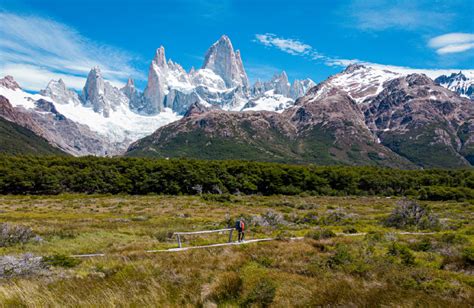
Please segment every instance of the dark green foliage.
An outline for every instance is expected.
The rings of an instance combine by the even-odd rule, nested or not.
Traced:
[[[347,227],[343,229],[343,233],[350,234],[356,234],[357,232],[357,230],[353,227],[347,226],[349,227]]]
[[[395,257],[399,257],[402,264],[407,265],[414,265],[415,263],[415,257],[408,247],[405,246],[397,242],[393,242],[389,248],[387,255]]]
[[[473,266],[474,266],[474,247],[468,247],[464,249],[462,253],[462,259],[466,265]]]
[[[203,200],[209,201],[220,202],[231,202],[232,200],[232,196],[229,194],[205,194],[201,196]]]
[[[81,263],[82,262],[78,259],[65,255],[60,254],[57,254],[49,256],[43,258],[43,262],[48,265],[58,267],[71,268]]]
[[[418,251],[424,251],[424,252],[432,250],[433,246],[432,242],[431,241],[427,236],[419,241],[412,244],[411,247],[413,250]]]
[[[349,251],[346,245],[342,244],[338,244],[336,247],[335,253],[327,260],[327,265],[332,268],[344,265],[348,265],[349,264],[353,261],[353,257]]]
[[[190,195],[199,194],[211,201],[225,202],[233,200],[230,194],[297,195],[303,193],[314,195],[368,195],[401,196],[409,195],[420,198],[440,200],[459,199],[459,194],[441,194],[427,193],[427,189],[454,191],[462,192],[462,199],[470,200],[474,199],[474,172],[470,170],[404,170],[370,167],[357,167],[329,166],[325,167],[237,161],[204,161],[183,159],[157,160],[143,158],[53,157],[30,157],[0,156],[0,194],[57,194],[61,193],[136,194],[151,194]],[[323,219],[334,219],[337,213]],[[340,223],[350,223],[345,219]],[[212,197],[208,194],[217,195]]]
[[[12,122],[10,122],[0,117],[0,153],[18,155],[67,155],[64,152],[50,145],[47,141],[29,130]]]
[[[268,307],[272,303],[275,296],[276,291],[276,287],[273,281],[267,278],[261,278],[244,300],[243,305],[244,307],[251,306]]]
[[[316,230],[309,231],[305,236],[305,237],[314,239],[315,240],[325,239],[335,237],[336,235],[334,232],[328,229],[314,229]]]

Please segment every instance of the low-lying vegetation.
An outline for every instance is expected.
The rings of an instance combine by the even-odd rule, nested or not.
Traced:
[[[278,307],[337,306],[415,306],[472,307],[474,303],[474,215],[472,204],[468,202],[411,201],[403,199],[374,197],[258,196],[234,195],[228,200],[194,196],[58,195],[54,196],[0,196],[0,223],[8,221],[9,226],[30,228],[42,241],[15,242],[0,248],[0,302],[5,307],[32,306],[168,306]],[[165,249],[178,247],[172,232],[218,229],[234,225],[235,220],[243,217],[247,224],[246,239],[274,237],[279,240],[242,245],[174,252],[146,253],[147,250]],[[184,246],[228,242],[228,233],[186,236],[181,239]],[[434,228],[426,228],[418,223],[431,217],[440,223]],[[75,254],[104,253],[100,257],[76,258]]]

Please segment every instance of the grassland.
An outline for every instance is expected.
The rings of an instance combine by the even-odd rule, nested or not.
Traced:
[[[42,240],[0,248],[0,255],[20,255],[26,253],[68,261],[73,254],[104,253],[105,257],[85,258],[79,262],[59,262],[41,274],[6,278],[0,277],[0,301],[5,307],[60,306],[118,306],[243,306],[304,307],[321,305],[467,307],[474,306],[474,217],[473,204],[469,202],[419,202],[430,208],[442,224],[434,230],[396,229],[381,224],[401,199],[378,197],[245,196],[124,196],[59,195],[55,196],[0,196],[0,222],[30,227]],[[249,227],[247,238],[277,237],[275,241],[244,245],[176,252],[146,253],[149,249],[164,249],[176,247],[176,241],[170,235],[174,232],[225,228],[240,216],[246,217]],[[225,242],[226,234],[186,237],[185,246]],[[300,237],[310,235],[300,240],[289,240],[290,237]]]

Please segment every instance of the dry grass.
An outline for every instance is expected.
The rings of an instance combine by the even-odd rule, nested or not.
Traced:
[[[472,265],[462,259],[462,250],[473,245],[473,205],[461,203],[427,203],[445,224],[445,229],[427,237],[423,244],[419,235],[397,235],[395,229],[384,227],[380,222],[392,211],[397,200],[384,198],[278,197],[232,197],[232,201],[223,203],[204,200],[198,197],[135,196],[102,196],[64,195],[52,197],[0,197],[0,221],[27,226],[43,238],[44,242],[33,242],[0,248],[1,255],[12,255],[30,252],[41,256],[103,252],[106,257],[86,259],[72,268],[51,268],[49,275],[0,279],[0,301],[5,307],[141,306],[191,307],[217,303],[223,306],[246,305],[284,307],[292,306],[301,307],[324,305],[469,307],[474,305],[474,282]],[[167,238],[169,232],[210,229],[224,227],[228,219],[243,216],[263,215],[270,210],[282,214],[289,225],[251,227],[246,238],[273,236],[283,233],[287,236],[303,236],[309,231],[320,227],[339,233],[350,226],[360,232],[370,232],[365,236],[344,237],[338,236],[316,240],[308,238],[300,241],[285,240],[232,247],[184,251],[179,253],[144,253],[148,249],[176,247],[175,240]],[[404,264],[402,256],[387,253],[394,242],[414,257],[414,264]],[[226,241],[226,235],[214,235],[186,240],[186,245],[222,241]],[[345,215],[333,215],[334,211]]]

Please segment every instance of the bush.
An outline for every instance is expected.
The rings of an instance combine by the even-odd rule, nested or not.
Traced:
[[[465,237],[461,235],[454,233],[443,233],[441,236],[440,241],[447,244],[462,244],[460,245],[467,243],[469,240]]]
[[[392,242],[392,243],[388,250],[387,255],[397,257],[401,258],[400,259],[402,264],[407,265],[414,265],[415,263],[415,257],[408,247],[407,247],[396,242]]]
[[[462,252],[462,259],[465,264],[470,266],[474,266],[474,247],[467,247],[469,248],[465,248]]]
[[[348,234],[356,234],[357,232],[357,230],[353,227],[347,227],[343,229],[343,233]]]
[[[320,228],[321,229],[317,229],[309,231],[305,236],[306,238],[310,238],[316,240],[326,239],[331,238],[336,236],[336,234],[332,231],[330,229]]]
[[[438,229],[440,225],[439,219],[434,215],[428,207],[420,205],[414,201],[408,200],[403,200],[398,202],[396,207],[393,211],[387,218],[384,222],[386,226],[401,229],[413,228],[422,230],[429,229]]]
[[[81,263],[81,260],[66,255],[60,254],[56,254],[54,255],[48,256],[43,258],[43,262],[48,265],[51,266],[69,268],[75,267],[77,265]]]
[[[161,242],[165,242],[171,239],[172,239],[173,234],[174,233],[166,230],[162,230],[157,232],[154,234],[155,239]]]
[[[422,252],[430,251],[433,247],[431,240],[428,238],[424,238],[420,241],[416,242],[412,245],[412,249],[413,249],[416,251],[424,251]]]
[[[238,274],[234,272],[225,272],[217,278],[217,282],[212,289],[210,294],[208,298],[217,302],[223,302],[239,298],[243,285],[242,280]]]
[[[327,263],[329,267],[333,268],[338,266],[350,264],[352,262],[353,258],[348,249],[346,245],[340,244],[339,243],[336,247],[335,253],[329,258]]]
[[[268,307],[272,303],[276,293],[276,287],[272,280],[265,278],[261,278],[246,297],[243,302],[243,306],[250,306],[257,305],[263,307]]]
[[[44,264],[42,262],[42,258],[28,253],[17,257],[15,256],[0,256],[0,278],[9,278],[17,276],[35,275],[43,273],[45,270]]]
[[[5,247],[10,246],[21,243],[25,243],[31,240],[36,237],[31,228],[20,225],[16,225],[7,223],[0,223],[0,247]]]
[[[267,211],[265,214],[257,216],[253,216],[248,220],[250,225],[256,226],[269,227],[273,227],[273,228],[277,227],[281,225],[288,225],[288,223],[284,218],[282,214],[272,211]]]

